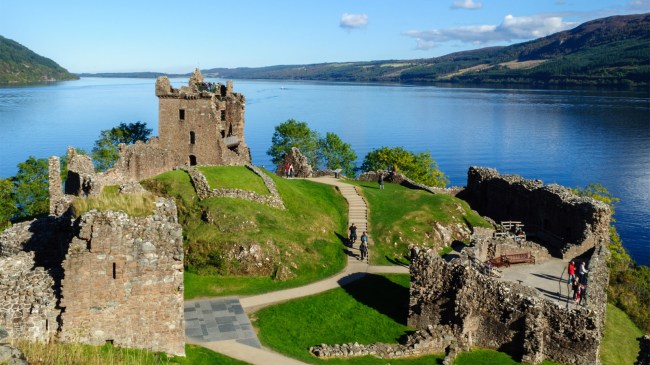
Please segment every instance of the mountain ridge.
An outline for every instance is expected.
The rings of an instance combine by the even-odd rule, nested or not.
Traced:
[[[26,83],[45,82],[79,79],[77,75],[72,74],[52,60],[37,54],[21,44],[13,40],[0,36],[0,84]]]
[[[263,79],[361,82],[432,83],[454,83],[466,85],[581,86],[618,87],[640,86],[650,88],[650,13],[622,15],[596,19],[580,24],[574,28],[529,41],[506,46],[488,47],[457,52],[433,58],[405,60],[386,60],[351,62],[340,62],[294,65],[277,65],[261,67],[213,68],[202,70],[204,76],[239,79]],[[152,72],[126,73],[81,74],[81,76],[120,77],[153,77],[165,74]],[[168,76],[187,76],[190,74],[168,74]]]

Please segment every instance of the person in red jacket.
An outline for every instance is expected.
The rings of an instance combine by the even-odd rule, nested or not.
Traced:
[[[575,265],[574,261],[571,261],[568,266],[568,275],[569,273],[568,285],[571,285],[575,279]]]

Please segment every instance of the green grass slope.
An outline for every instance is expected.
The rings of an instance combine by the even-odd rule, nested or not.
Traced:
[[[15,41],[0,36],[0,84],[5,83],[27,83],[78,79],[78,77],[72,74],[52,60],[37,54]]]
[[[477,226],[490,227],[490,223],[485,220],[472,210],[465,201],[448,195],[440,194],[434,194],[421,190],[415,190],[391,183],[385,184],[385,189],[379,190],[375,182],[351,182],[359,187],[369,206],[370,234],[374,241],[374,246],[370,248],[371,263],[379,265],[408,264],[404,255],[408,255],[408,246],[413,243],[420,246],[442,248],[432,232],[436,223],[443,226],[458,225],[469,227]]]
[[[174,197],[179,209],[179,221],[183,227],[186,271],[185,276],[185,298],[261,293],[296,286],[330,276],[343,269],[346,261],[342,243],[336,234],[345,235],[347,220],[347,203],[333,187],[297,179],[289,180],[270,175],[274,180],[287,208],[283,210],[244,200],[227,198],[212,198],[199,201],[188,175],[184,171],[178,170],[165,173],[145,182],[145,186],[156,193]],[[206,167],[201,169],[211,178],[222,179],[219,183],[225,186],[251,189],[257,176],[248,174],[248,170],[228,167]],[[259,246],[264,257],[268,257],[274,268],[263,274],[254,272],[230,256],[241,247],[247,249],[254,245]],[[287,280],[278,279],[277,270],[282,267],[288,268],[294,275]]]

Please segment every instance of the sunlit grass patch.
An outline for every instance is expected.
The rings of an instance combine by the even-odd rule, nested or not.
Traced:
[[[96,209],[100,211],[105,211],[109,210],[116,211],[122,211],[133,217],[141,217],[153,214],[155,207],[156,197],[152,194],[147,192],[143,193],[124,194],[120,194],[118,186],[105,186],[98,197],[75,198],[72,204],[72,208],[74,216],[78,217],[91,210]]]

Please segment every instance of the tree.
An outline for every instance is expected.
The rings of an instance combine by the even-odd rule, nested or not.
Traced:
[[[14,180],[14,195],[18,212],[17,217],[21,218],[34,217],[49,212],[49,187],[48,164],[47,160],[43,158],[37,159],[31,155],[26,161],[18,164],[18,172]]]
[[[145,142],[147,141],[152,131],[152,130],[146,127],[146,123],[138,122],[134,123],[120,123],[118,126],[108,130],[101,131],[99,139],[95,141],[91,156],[97,170],[104,171],[113,166],[119,157],[119,152],[118,148],[120,143],[132,144],[139,140]]]
[[[381,147],[368,153],[365,157],[361,167],[361,171],[393,170],[400,172],[414,181],[428,186],[441,187],[445,187],[448,183],[448,179],[443,172],[439,170],[436,161],[433,160],[429,152],[421,152],[416,154],[401,147],[387,148],[389,147]]]
[[[347,176],[354,176],[356,164],[354,162],[358,157],[351,147],[351,145],[342,141],[339,136],[334,133],[328,132],[324,138],[320,139],[320,151],[321,157],[325,162],[325,167],[330,170],[341,169],[343,170],[343,174]]]
[[[14,184],[12,180],[8,179],[0,179],[0,230],[8,226],[11,218],[17,213],[16,202],[13,192]]]
[[[281,163],[284,155],[288,153],[292,147],[297,147],[301,152],[307,158],[314,169],[319,169],[321,164],[319,151],[320,143],[320,139],[317,133],[309,128],[306,122],[300,122],[293,119],[289,119],[275,127],[275,131],[272,137],[272,146],[268,149],[267,154],[272,157],[272,162],[277,165]]]

